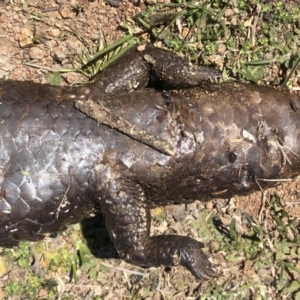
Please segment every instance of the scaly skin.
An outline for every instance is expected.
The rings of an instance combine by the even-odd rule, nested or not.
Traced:
[[[172,203],[188,203],[197,199],[208,200],[212,197],[227,197],[249,193],[258,189],[257,180],[263,188],[276,184],[260,180],[271,178],[290,178],[299,174],[300,164],[300,112],[292,108],[300,100],[286,92],[256,85],[231,83],[206,86],[174,91],[168,95],[151,89],[144,89],[130,93],[118,93],[109,98],[103,95],[99,86],[100,78],[96,83],[78,88],[63,88],[26,82],[0,81],[0,168],[0,246],[15,246],[19,240],[38,240],[47,232],[54,232],[64,229],[65,225],[79,221],[88,216],[95,206],[100,206],[106,216],[107,227],[116,248],[122,258],[137,265],[150,266],[164,266],[182,265],[188,268],[197,278],[206,279],[217,275],[201,250],[202,244],[188,237],[180,236],[162,236],[150,237],[150,207]],[[99,124],[74,108],[72,98],[77,98],[98,100],[111,110],[142,129],[170,143],[174,148],[174,156],[164,154],[105,125]]]

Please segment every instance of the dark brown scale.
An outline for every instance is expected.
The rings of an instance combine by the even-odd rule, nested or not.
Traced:
[[[106,222],[112,240],[121,257],[134,264],[146,266],[167,266],[184,265],[198,278],[207,279],[218,275],[201,250],[202,244],[189,237],[167,235],[150,237],[150,207],[172,203],[188,203],[197,199],[208,200],[212,197],[227,197],[246,194],[259,189],[256,180],[272,178],[291,178],[300,174],[300,112],[293,109],[289,102],[300,100],[294,95],[267,87],[240,83],[220,84],[172,91],[171,102],[174,109],[166,109],[166,99],[161,92],[150,89],[143,89],[130,93],[124,91],[127,85],[115,84],[123,78],[114,71],[116,64],[105,72],[105,78],[99,77],[95,83],[76,88],[62,88],[28,82],[4,81],[0,83],[0,245],[10,247],[18,244],[20,239],[39,240],[48,232],[55,232],[65,229],[66,225],[77,222],[88,216],[99,205],[106,216]],[[92,99],[115,114],[149,134],[170,144],[174,151],[174,155],[168,155],[122,133],[122,128],[113,129],[106,125],[100,124],[73,107],[77,99]],[[140,55],[135,62],[140,69],[149,72]],[[115,92],[121,86],[119,92],[110,97],[104,90],[110,85]],[[134,68],[130,66],[133,76],[125,76],[130,85],[134,80]],[[277,183],[261,181],[260,185],[264,188]],[[139,75],[145,85],[147,75]],[[130,53],[130,60],[122,59],[124,63],[133,61]],[[108,74],[112,74],[111,83]]]

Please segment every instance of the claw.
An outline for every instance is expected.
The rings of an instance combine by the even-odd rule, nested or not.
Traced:
[[[195,240],[189,239],[187,243],[180,249],[180,255],[179,264],[184,266],[197,278],[203,280],[208,280],[212,278],[217,278],[222,274],[214,269],[217,265],[211,263],[201,249],[203,248],[203,244]]]

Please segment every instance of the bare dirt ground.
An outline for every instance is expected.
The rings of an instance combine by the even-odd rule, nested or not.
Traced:
[[[124,33],[116,27],[122,21],[129,21],[132,16],[142,10],[146,4],[135,6],[130,2],[123,1],[119,7],[112,7],[101,1],[47,1],[30,0],[26,1],[0,1],[0,78],[18,80],[30,80],[41,83],[46,83],[45,74],[50,70],[74,67],[75,58],[79,55],[89,46],[96,47],[103,30],[106,34],[109,43],[114,41]],[[130,265],[116,258],[108,258],[103,260],[103,264],[108,270],[98,273],[96,281],[92,281],[87,274],[78,271],[78,284],[69,281],[68,276],[62,277],[58,271],[46,275],[52,278],[58,285],[57,295],[49,295],[46,288],[38,292],[40,299],[97,299],[148,299],[197,299],[201,297],[201,293],[207,289],[210,283],[196,281],[189,272],[180,267],[171,270],[162,268],[145,269]],[[197,219],[201,210],[205,208],[209,211],[214,211],[218,214],[224,225],[228,225],[233,217],[239,219],[242,210],[257,218],[261,205],[261,192],[245,197],[235,197],[229,201],[217,199],[207,204],[199,202],[186,206],[184,205],[167,207],[163,213],[164,221],[153,221],[154,233],[172,233],[188,235],[198,238],[198,231],[190,226],[191,222]],[[275,190],[282,198],[282,202],[287,204],[286,209],[295,216],[300,216],[299,196],[300,184],[299,179],[292,182],[283,184],[267,192],[266,200]],[[9,266],[9,271],[1,279],[0,287],[14,281],[25,281],[28,270],[21,269],[12,262]],[[83,80],[82,76],[77,73],[62,74],[64,81],[60,84],[71,84],[78,80]],[[47,242],[49,251],[69,239],[66,233],[56,239],[50,240],[53,244]],[[221,265],[220,270],[227,272],[228,264],[216,253],[210,258],[213,262]],[[244,271],[235,266],[234,272],[240,274]],[[5,294],[0,289],[0,298]],[[221,281],[217,283],[221,286],[225,283]],[[18,299],[17,296],[10,299]]]

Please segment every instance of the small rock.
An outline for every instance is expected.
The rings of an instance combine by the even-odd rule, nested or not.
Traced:
[[[175,234],[176,233],[180,233],[180,230],[182,230],[182,225],[179,223],[181,222],[177,222],[169,226],[169,229],[173,230]]]
[[[185,26],[182,30],[181,34],[183,38],[186,38],[190,32],[190,29],[186,27]]]
[[[0,79],[2,80],[3,79],[7,79],[8,75],[8,72],[6,71],[4,71],[0,69]]]
[[[213,202],[209,201],[210,202],[205,203],[206,209],[210,211],[213,209]]]
[[[140,52],[145,50],[146,46],[144,45],[139,45],[137,48],[138,52],[139,50]]]
[[[60,61],[61,61],[67,57],[67,56],[63,51],[59,51],[59,50],[55,52],[54,55],[55,60]]]
[[[221,43],[222,44],[219,44],[217,52],[219,53],[217,54],[224,54],[227,49],[225,44]]]
[[[120,5],[120,0],[105,0],[105,3],[110,5],[114,7],[119,7]]]
[[[82,53],[84,51],[84,47],[82,43],[78,40],[72,39],[68,39],[67,41],[66,39],[66,44],[68,49],[71,51],[73,50],[76,53]]]
[[[17,36],[17,40],[18,40],[21,47],[24,47],[28,45],[32,44],[32,31],[28,28],[25,27],[20,30],[20,34]]]
[[[48,294],[48,291],[45,289],[41,289],[39,292],[39,297],[42,298],[47,298]]]
[[[161,293],[158,291],[156,291],[153,295],[151,300],[160,300],[161,298]]]
[[[194,219],[198,219],[199,215],[199,210],[197,205],[195,204],[197,203],[193,203],[194,205],[190,207],[189,208],[190,213],[193,217]]]
[[[30,58],[34,60],[41,60],[43,59],[45,55],[44,56],[44,51],[38,47],[32,47],[31,49],[30,47],[29,54]]]
[[[69,53],[68,47],[67,47],[65,43],[61,43],[61,44],[53,49],[54,56],[53,54],[53,56],[55,60],[61,62],[65,59],[66,59]]]
[[[75,14],[71,11],[69,9],[67,5],[62,5],[60,11],[60,15],[61,15],[63,19],[71,19],[74,15]]]
[[[0,55],[0,62],[1,70],[6,71],[11,71],[14,67],[14,66],[11,62],[11,57],[8,55]]]
[[[230,20],[231,25],[235,25],[234,26],[238,24],[237,18],[236,17],[232,17],[231,22]]]
[[[49,36],[54,37],[58,37],[60,34],[60,30],[56,28],[50,28],[48,31]]]
[[[186,205],[185,204],[182,204],[178,205],[174,205],[173,216],[176,221],[176,222],[180,222],[181,221],[185,218],[187,213],[186,209]]]
[[[95,296],[101,296],[102,292],[102,287],[98,285],[98,287],[97,285],[94,289]]]
[[[232,16],[234,13],[235,12],[231,9],[226,9],[224,13],[224,16],[227,17]]]
[[[80,4],[81,6],[81,1],[75,0],[70,0],[68,1],[70,6],[74,8],[79,6]]]

